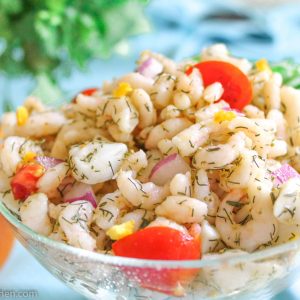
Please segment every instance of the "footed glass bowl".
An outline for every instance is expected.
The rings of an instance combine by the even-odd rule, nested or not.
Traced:
[[[0,201],[0,213],[11,223],[19,240],[30,253],[51,273],[76,291],[90,299],[117,300],[166,300],[182,298],[191,300],[206,299],[268,299],[289,286],[297,279],[300,263],[300,240],[297,240],[250,254],[246,254],[239,251],[233,251],[225,252],[221,255],[212,255],[202,260],[186,261],[165,261],[124,258],[95,253],[69,246],[49,239],[34,232],[20,222]],[[196,277],[192,283],[184,284],[173,291],[173,295],[157,292],[157,290],[169,292],[166,283],[180,274],[181,278],[184,272],[195,272]]]

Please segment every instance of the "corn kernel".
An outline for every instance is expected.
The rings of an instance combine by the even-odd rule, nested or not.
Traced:
[[[256,68],[260,71],[271,71],[271,69],[267,60],[265,59],[261,59],[257,61],[256,60],[256,64],[255,62]]]
[[[26,163],[33,161],[36,157],[38,155],[35,153],[30,151],[26,153],[23,158],[23,162]]]
[[[132,88],[127,82],[120,82],[118,86],[113,92],[113,96],[116,97],[120,97],[125,96],[131,92],[132,92],[133,89]]]
[[[106,234],[113,240],[118,240],[130,235],[134,232],[134,227],[135,223],[134,220],[131,220],[124,223],[117,225],[112,226],[111,228],[107,230]]]
[[[16,112],[17,122],[18,126],[22,126],[26,124],[27,121],[29,116],[28,111],[24,106],[21,106],[17,108]]]
[[[220,111],[214,114],[214,120],[216,123],[220,123],[224,121],[229,121],[233,120],[236,116],[236,114],[232,111],[228,111],[220,110]]]
[[[44,174],[45,170],[45,169],[42,165],[38,165],[38,167],[34,170],[33,175],[36,177],[40,177]]]
[[[297,239],[299,239],[299,235],[294,233],[290,234],[293,236],[290,238],[289,237],[289,241],[299,240]]]

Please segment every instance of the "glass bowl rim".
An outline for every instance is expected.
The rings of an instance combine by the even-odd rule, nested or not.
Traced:
[[[197,268],[210,267],[225,264],[231,264],[231,265],[270,258],[273,256],[282,254],[289,251],[300,249],[300,239],[267,248],[250,253],[245,252],[235,255],[207,258],[195,260],[160,260],[142,259],[122,257],[98,253],[75,247],[56,241],[35,232],[25,225],[12,214],[5,204],[4,205],[0,199],[0,212],[10,224],[33,239],[38,241],[48,246],[79,257],[83,259],[87,259],[92,262],[102,263],[111,265],[131,267],[164,268],[168,269],[181,268]]]

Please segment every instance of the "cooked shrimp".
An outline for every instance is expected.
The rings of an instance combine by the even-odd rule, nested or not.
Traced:
[[[209,146],[202,148],[198,149],[193,159],[193,164],[196,168],[213,169],[221,169],[235,160],[246,147],[246,137],[244,133],[240,132],[235,134],[229,138],[228,143],[224,144],[220,144],[215,146]]]
[[[180,224],[189,223],[200,223],[204,218],[207,214],[207,207],[206,203],[205,203],[200,200],[193,198],[185,196],[168,196],[165,201],[156,207],[155,211],[156,215],[168,218]]]
[[[20,208],[20,216],[23,223],[33,230],[43,235],[48,235],[52,230],[52,225],[49,218],[48,213],[48,199],[46,195],[42,193],[37,193],[28,197]]]
[[[132,142],[133,140],[133,136],[131,133],[123,132],[119,129],[119,126],[111,122],[110,124],[109,122],[106,124],[107,130],[112,137],[114,141],[118,142],[127,143]]]
[[[276,122],[276,136],[278,139],[287,140],[288,138],[287,122],[283,114],[280,110],[274,109],[273,109],[269,111],[266,118],[272,120]]]
[[[154,213],[151,211],[150,211],[143,209],[136,209],[134,210],[129,212],[122,216],[119,222],[121,224],[131,220],[135,221],[134,222],[134,232],[148,225],[154,218]]]
[[[299,239],[300,235],[300,225],[298,224],[289,224],[279,223],[278,232],[278,236],[275,241],[276,244],[280,244],[295,240]]]
[[[0,156],[3,169],[7,176],[12,176],[15,172],[19,163],[22,161],[27,152],[32,152],[38,155],[42,155],[43,152],[39,144],[33,141],[20,137],[14,136],[10,136],[4,140],[3,146],[1,150],[1,154]]]
[[[37,187],[39,192],[45,193],[50,198],[54,197],[57,193],[57,189],[67,175],[69,170],[69,167],[67,163],[60,163],[53,167],[46,170],[46,171],[40,178],[37,183]]]
[[[165,156],[167,156],[173,154],[178,154],[179,152],[178,148],[176,146],[172,141],[173,140],[167,139],[163,139],[158,142],[157,147],[161,153]]]
[[[139,113],[139,122],[138,127],[140,128],[144,128],[150,126],[155,125],[157,117],[156,112],[156,111],[149,95],[142,89],[136,89],[132,92],[131,99],[133,104],[136,108]]]
[[[171,104],[167,106],[162,110],[161,110],[159,118],[160,120],[164,121],[168,119],[172,119],[175,118],[180,117],[181,111],[175,106]]]
[[[66,236],[68,243],[73,246],[92,251],[96,249],[96,241],[91,235],[89,231],[89,226],[92,220],[93,208],[91,204],[87,201],[80,200],[69,204],[61,212],[58,219],[62,230]]]
[[[100,138],[97,138],[89,142],[78,145],[73,145],[69,152],[69,164],[73,177],[79,181],[89,184],[94,184],[107,181],[113,178],[119,169],[126,152],[127,152],[127,146],[122,143],[112,143]]]
[[[145,148],[150,149],[156,148],[156,147],[159,141],[166,138],[166,139],[170,139],[183,130],[192,125],[192,123],[188,120],[184,118],[176,118],[174,119],[169,119],[156,126],[151,130],[147,139],[145,143]]]
[[[90,140],[98,136],[101,136],[105,138],[108,137],[108,133],[99,128],[96,128],[94,123],[92,123],[82,120],[77,120],[73,122],[62,127],[62,128],[56,137],[54,144],[51,151],[51,156],[61,159],[66,159],[68,155],[69,146],[79,143]]]
[[[153,168],[163,157],[162,153],[158,150],[157,149],[153,149],[146,152],[147,156],[147,165],[145,168],[141,169],[137,175],[137,179],[141,181],[142,182],[148,182],[150,174]]]
[[[129,170],[133,171],[135,176],[143,169],[145,169],[147,166],[148,165],[146,153],[142,150],[138,150],[140,151],[128,153],[126,156],[123,161],[120,169],[121,169],[124,171],[129,171]]]
[[[224,243],[223,243],[220,235],[215,227],[216,226],[211,225],[207,220],[203,220],[201,223],[201,238],[202,252],[203,254],[212,252],[216,252],[220,250],[225,247]]]
[[[281,97],[282,105],[284,106],[285,110],[284,116],[287,122],[289,130],[290,130],[293,143],[296,146],[300,146],[300,134],[299,121],[300,101],[299,103],[300,97],[300,91],[291,87],[285,86],[284,85],[281,89]]]
[[[196,119],[196,120],[199,124],[201,121],[205,121],[214,117],[215,113],[216,113],[222,109],[226,108],[229,109],[230,107],[228,103],[222,100],[218,102],[210,105],[209,106],[205,106],[201,108],[195,113]]]
[[[41,112],[33,112],[29,117],[26,123],[22,126],[17,126],[15,130],[16,134],[20,136],[28,137],[42,137],[55,134],[61,129],[61,127],[67,123],[66,119],[62,113],[58,111],[45,111]]]
[[[173,75],[165,73],[157,75],[157,78],[153,84],[153,86],[150,93],[152,96],[153,103],[156,109],[162,109],[168,105],[170,104],[172,98],[173,92],[174,86],[175,88],[176,77]]]
[[[133,171],[120,171],[117,177],[117,184],[120,191],[123,196],[135,207],[151,210],[155,208],[155,206],[161,203],[169,193],[169,187],[167,186],[162,187],[158,186],[151,182],[143,183],[133,178]]]
[[[274,204],[274,214],[280,223],[292,225],[296,224],[300,225],[300,179],[297,177],[290,179],[281,186],[279,195],[276,200]]]
[[[252,149],[258,152],[259,155],[266,156],[270,151],[270,147],[275,140],[276,126],[276,122],[270,119],[250,119],[243,117],[238,117],[233,119],[228,126],[229,129],[235,132],[242,132],[252,140],[253,144]]]
[[[192,195],[191,176],[190,172],[185,173],[187,174],[176,174],[173,178],[170,183],[170,189],[171,195],[175,196],[178,195],[185,195],[191,197]]]
[[[50,202],[49,205],[48,209],[49,211],[48,210],[49,217],[55,220],[57,220],[61,212],[68,204],[69,203],[61,203],[57,205],[54,204]]]
[[[190,156],[194,154],[200,146],[201,146],[205,143],[206,143],[209,137],[209,132],[210,132],[209,128],[201,124],[197,123],[185,129],[172,138],[172,142],[177,148],[182,156]]]
[[[185,226],[181,225],[180,225],[174,221],[173,221],[170,219],[163,217],[158,216],[157,218],[150,223],[147,227],[158,227],[162,226],[165,227],[169,227],[180,231],[184,233],[188,233],[188,232]]]
[[[115,192],[104,195],[99,202],[99,203],[95,211],[93,218],[93,220],[101,229],[106,230],[116,224],[116,222],[120,215],[120,213],[130,207],[130,205],[126,199],[122,196],[119,190],[116,190]]]
[[[96,114],[97,107],[101,104],[102,100],[97,93],[97,96],[95,95],[90,96],[86,95],[79,93],[76,98],[76,102],[75,109],[84,114],[88,116],[90,116],[94,117]]]
[[[119,98],[107,98],[102,101],[98,107],[97,112],[98,126],[105,125],[106,120],[112,120],[116,124],[117,124],[120,130],[125,133],[131,133],[137,125],[139,121],[139,114],[135,107],[131,102],[130,97],[123,96]]]
[[[214,224],[220,202],[219,198],[215,193],[210,190],[210,185],[207,173],[205,170],[201,169],[197,171],[193,185],[193,197],[198,199],[206,203],[207,205],[208,212],[207,213],[207,218],[211,224]]]
[[[129,73],[119,78],[116,83],[117,84],[121,82],[125,82],[129,83],[132,88],[135,89],[141,88],[147,92],[148,93],[150,93],[153,87],[154,80],[152,78],[148,78],[136,72],[134,73]]]
[[[270,183],[264,180],[264,176],[255,175],[249,180],[248,197],[245,198],[245,192],[242,190],[236,189],[227,194],[220,204],[216,220],[216,227],[225,243],[232,248],[239,248],[251,252],[261,247],[271,244],[277,238],[278,223],[273,214],[273,208],[272,201],[270,196],[272,187]],[[251,203],[248,212],[242,220],[236,220],[235,215],[237,209],[241,208],[246,205],[248,200]]]
[[[276,278],[281,278],[287,271],[285,265],[276,259],[271,260],[257,261],[246,261],[239,263],[224,263],[221,268],[218,266],[207,267],[202,269],[199,277],[199,281],[196,282],[197,290],[208,289],[209,286],[209,296],[216,293],[227,294],[233,294],[240,290],[247,288],[256,289]],[[203,255],[203,259],[218,259],[238,257],[242,255],[247,255],[247,252],[236,249],[229,249],[222,253],[211,253]]]
[[[233,189],[238,188],[238,189],[247,188],[250,177],[252,173],[252,167],[259,164],[263,166],[260,159],[255,151],[247,150],[245,149],[240,155],[238,159],[232,163],[232,165],[225,169],[220,172],[220,186],[223,190],[228,192]]]

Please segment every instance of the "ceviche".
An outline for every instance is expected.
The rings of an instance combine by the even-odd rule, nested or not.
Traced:
[[[60,242],[88,250],[111,255],[146,259],[179,260],[199,259],[206,254],[220,255],[229,248],[251,252],[299,238],[300,230],[300,119],[300,91],[282,84],[282,76],[272,70],[265,58],[254,62],[231,56],[224,45],[218,44],[203,50],[198,60],[188,60],[177,63],[159,54],[145,50],[138,59],[136,70],[97,87],[82,91],[71,101],[58,109],[46,107],[34,97],[29,97],[16,111],[4,114],[1,123],[2,134],[0,184],[1,200],[23,223],[38,233]],[[166,275],[165,280],[175,287],[181,278],[192,280],[196,273],[192,270]]]

